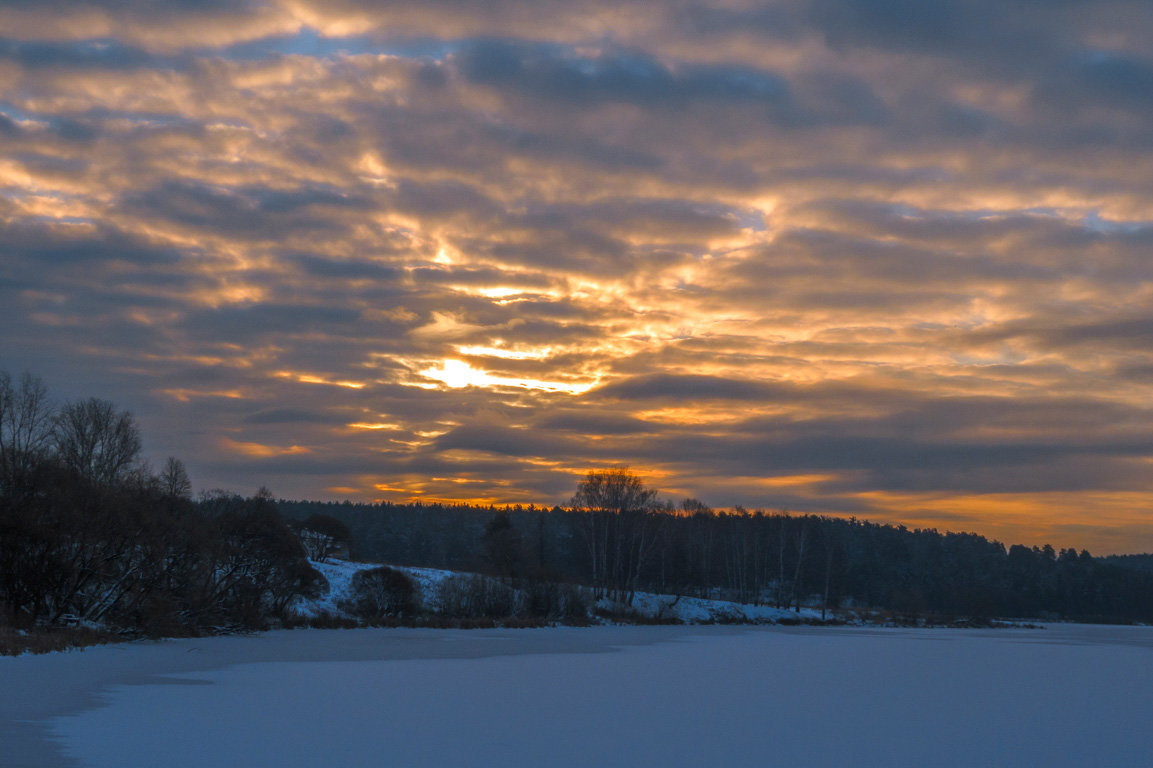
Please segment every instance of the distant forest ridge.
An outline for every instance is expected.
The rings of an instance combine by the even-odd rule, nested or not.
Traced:
[[[569,507],[506,506],[441,503],[369,503],[280,500],[278,506],[287,517],[301,520],[316,515],[336,518],[350,529],[353,558],[404,565],[477,571],[513,578],[539,578],[584,584],[625,597],[637,590],[790,606],[885,609],[907,614],[949,617],[1013,617],[1111,622],[1153,622],[1153,556],[1093,558],[1088,551],[1004,544],[973,533],[951,533],[850,519],[753,511],[714,511],[697,500],[686,500],[677,508],[652,503],[652,494],[633,476],[645,502],[630,509],[600,507],[580,494],[596,473],[589,474]]]
[[[1114,555],[1101,558],[1105,562],[1132,569],[1148,573],[1153,573],[1153,554],[1133,554],[1129,555]]]

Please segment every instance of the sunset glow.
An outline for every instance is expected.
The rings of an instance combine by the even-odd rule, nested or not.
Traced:
[[[564,503],[586,469],[631,464],[674,501],[689,495],[716,506],[835,514],[1112,552],[1153,550],[1153,71],[1148,7],[1122,0],[1040,7],[1020,0],[924,3],[817,0],[710,3],[492,0],[484,3],[278,0],[134,3],[52,1],[0,6],[0,370],[35,372],[64,397],[99,394],[136,413],[153,463],[181,455],[197,488],[267,486],[284,497]]]
[[[439,381],[451,388],[472,387],[488,388],[499,387],[520,387],[578,394],[591,388],[593,384],[578,384],[555,382],[549,382],[526,378],[495,376],[483,370],[475,369],[463,361],[446,359],[438,366],[429,368],[420,372],[422,376]]]

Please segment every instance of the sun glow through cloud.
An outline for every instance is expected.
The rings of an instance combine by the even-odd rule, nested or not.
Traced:
[[[493,357],[516,360],[545,360],[554,354],[553,348],[547,347],[540,349],[515,350],[502,347],[462,346],[456,348],[461,355]]]
[[[584,383],[551,382],[525,378],[495,376],[485,371],[472,368],[469,364],[459,360],[445,359],[439,366],[427,368],[419,372],[421,376],[438,381],[451,388],[476,387],[519,387],[577,394],[587,391],[596,385],[596,381]]]

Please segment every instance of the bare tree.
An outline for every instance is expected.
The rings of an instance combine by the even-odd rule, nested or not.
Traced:
[[[789,517],[787,511],[782,511],[778,518],[779,527],[777,543],[778,547],[778,569],[775,604],[776,608],[787,607],[785,585],[785,568],[786,534]]]
[[[794,609],[799,613],[800,605],[800,601],[802,596],[801,579],[803,572],[803,566],[806,549],[807,536],[809,519],[807,515],[800,519],[800,526],[797,539],[797,556],[793,578],[791,586]]]
[[[694,574],[688,577],[690,581],[695,582],[698,596],[705,597],[711,596],[713,586],[711,581],[713,564],[712,558],[714,529],[710,522],[714,515],[713,510],[703,502],[695,498],[690,497],[682,500],[680,507],[682,513],[691,520],[692,533],[689,537],[691,550],[687,557],[693,564]]]
[[[42,380],[27,373],[23,375],[18,386],[14,385],[10,375],[0,370],[0,495],[15,494],[33,468],[49,448],[53,416],[53,410],[47,390]]]
[[[110,485],[122,479],[136,460],[141,450],[140,433],[131,414],[126,411],[118,412],[111,402],[96,397],[65,404],[56,418],[53,436],[58,455],[64,465],[86,479],[99,484]]]
[[[189,500],[192,495],[192,485],[183,462],[173,457],[168,457],[159,477],[162,493],[167,497]]]
[[[825,554],[824,583],[821,620],[825,621],[829,604],[831,579],[835,554],[838,547],[838,528],[827,524],[821,527]]]
[[[649,518],[656,491],[646,488],[641,478],[625,466],[598,471],[590,471],[578,486],[571,502],[573,509],[583,513],[581,529],[587,542],[594,590],[598,598],[607,587],[615,589],[618,599],[627,593],[630,598],[653,540]]]
[[[326,562],[330,557],[351,544],[351,532],[345,523],[329,515],[314,514],[294,528],[309,558],[317,562]]]

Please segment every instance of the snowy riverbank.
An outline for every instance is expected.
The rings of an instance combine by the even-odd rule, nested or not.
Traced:
[[[636,592],[630,604],[603,599],[595,604],[597,614],[644,622],[660,622],[690,624],[762,624],[816,622],[821,619],[821,610],[802,607],[799,611],[723,600]],[[325,577],[327,587],[323,594],[312,600],[298,600],[293,609],[301,617],[314,617],[324,614],[341,617],[349,616],[343,607],[350,601],[352,582],[356,573],[377,567],[381,564],[338,560],[310,563]],[[390,566],[408,575],[415,587],[417,604],[423,612],[434,614],[441,609],[444,589],[454,580],[464,578],[492,579],[477,574],[425,568]]]

